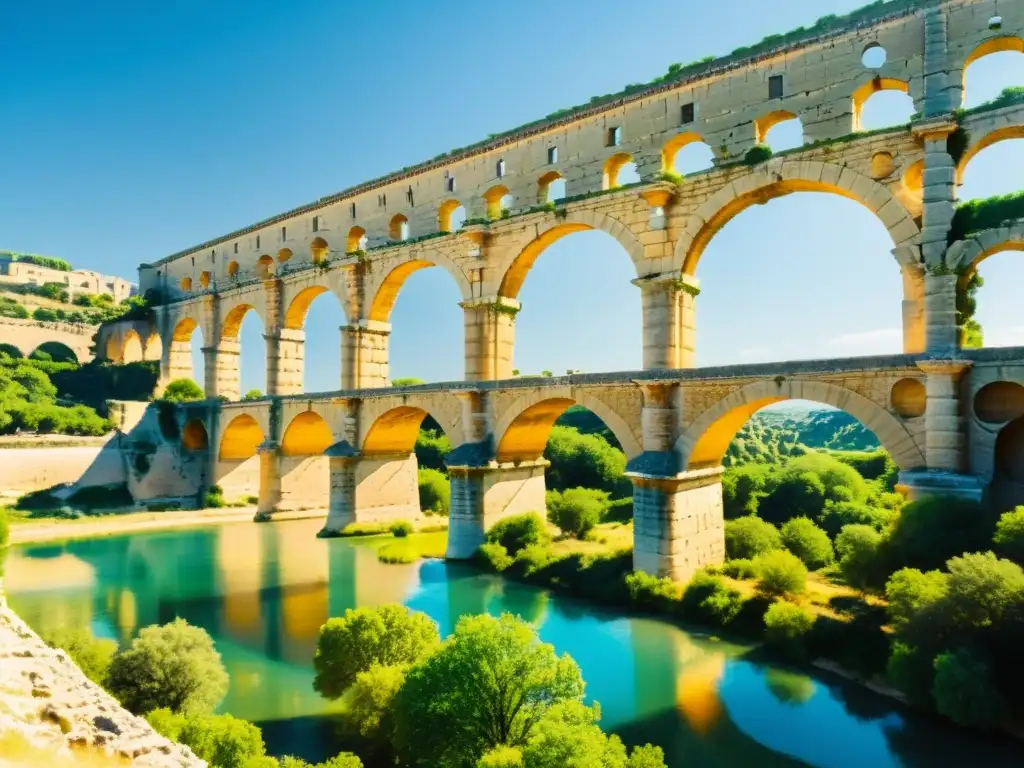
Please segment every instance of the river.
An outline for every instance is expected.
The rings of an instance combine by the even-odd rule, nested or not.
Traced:
[[[587,683],[587,698],[601,703],[603,727],[620,734],[627,743],[653,742],[665,748],[668,766],[1019,766],[1022,749],[1017,742],[980,736],[901,708],[890,700],[826,674],[811,675],[759,660],[749,647],[733,644],[656,619],[626,615],[479,572],[469,566],[431,561],[410,565],[383,565],[374,556],[379,540],[315,539],[319,519],[257,525],[244,523],[202,529],[126,535],[56,544],[14,546],[7,561],[5,584],[11,605],[37,630],[66,625],[89,626],[95,634],[128,643],[141,627],[182,617],[210,632],[231,676],[230,691],[219,709],[259,724],[272,755],[295,754],[317,761],[338,751],[329,704],[312,691],[312,658],[320,625],[352,606],[400,602],[430,615],[447,635],[461,614],[514,612],[533,623],[546,641],[577,659]]]

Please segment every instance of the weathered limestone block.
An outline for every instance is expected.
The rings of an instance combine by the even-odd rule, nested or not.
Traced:
[[[267,350],[266,358],[267,372],[267,395],[284,395],[302,393],[304,383],[304,331],[282,327],[276,334],[265,335]]]

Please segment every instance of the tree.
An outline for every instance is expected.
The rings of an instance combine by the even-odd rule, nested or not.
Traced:
[[[985,729],[990,729],[997,726],[1002,716],[1004,705],[1001,695],[993,683],[990,666],[966,650],[938,654],[934,661],[935,672],[932,693],[938,711],[960,725]]]
[[[243,395],[241,399],[244,401],[250,401],[259,399],[263,396],[262,392],[258,389],[251,389]]]
[[[549,490],[546,497],[548,519],[568,536],[581,539],[600,522],[609,505],[608,492],[589,488],[570,488],[562,492]]]
[[[486,752],[479,760],[476,765],[476,768],[525,768],[522,753],[519,749],[502,745]]]
[[[892,575],[886,583],[885,590],[889,616],[895,628],[899,630],[905,627],[923,611],[944,598],[948,591],[947,576],[939,571],[930,571],[926,573],[914,568],[904,568]]]
[[[552,646],[540,642],[533,628],[521,619],[507,614],[498,619],[487,615],[467,616],[460,619],[452,636],[431,656],[411,670],[394,703],[396,752],[409,765],[437,767],[473,766],[485,752],[500,745],[524,747],[538,722],[552,706],[564,701],[582,701],[583,681],[577,664],[567,655],[557,656]]]
[[[815,618],[798,606],[782,601],[776,601],[769,607],[764,616],[765,630],[765,639],[767,643],[787,653],[793,657],[801,657],[804,653],[804,643],[814,624]]]
[[[390,604],[372,608],[366,607],[347,609],[343,617],[329,619],[320,629],[314,660],[315,677],[313,684],[315,690],[327,699],[337,699],[355,682],[359,673],[370,670],[374,665],[393,666],[413,664],[432,652],[440,642],[437,625],[426,615],[399,605]]]
[[[428,514],[434,514],[447,516],[450,508],[450,486],[447,475],[443,472],[429,468],[420,468],[417,475],[418,479],[419,502],[421,510]]]
[[[189,402],[202,400],[205,396],[202,389],[193,380],[181,378],[170,382],[166,387],[163,394],[162,399],[171,402]]]
[[[806,588],[807,569],[801,561],[793,554],[785,550],[774,550],[757,556],[752,563],[758,575],[757,586],[758,590],[768,595],[798,595],[803,593]]]
[[[626,462],[625,453],[612,446],[600,434],[581,434],[576,428],[556,425],[552,428],[544,454],[550,462],[547,472],[547,486],[550,490],[559,491],[580,487],[604,490],[617,496],[628,495],[628,483],[624,476]]]
[[[227,673],[208,633],[202,628],[192,626],[178,617],[170,624],[143,628],[129,648],[116,653],[110,665],[107,681],[108,690],[128,709],[136,714],[142,714],[165,706],[174,712],[211,712],[226,694],[228,686]]]
[[[748,515],[737,519],[726,521],[724,537],[727,556],[731,559],[742,558],[750,559],[769,551],[782,548],[782,544],[780,532],[775,526],[753,515]]]
[[[728,469],[723,475],[722,486],[724,513],[726,519],[732,519],[751,514],[756,514],[760,500],[765,495],[771,476],[771,467],[766,464],[756,464],[752,463]]]
[[[111,662],[118,648],[115,640],[95,638],[87,628],[60,627],[41,633],[45,642],[52,647],[63,649],[71,659],[88,678],[100,685],[104,685]]]
[[[832,563],[834,559],[832,544],[826,532],[813,523],[810,519],[801,517],[789,520],[781,528],[781,539],[784,546],[795,555],[811,570],[816,570]]]
[[[1024,565],[1024,506],[1018,506],[1014,510],[1006,512],[998,520],[993,540],[996,549],[999,554]]]
[[[984,506],[976,501],[954,497],[932,496],[912,502],[902,508],[887,539],[885,550],[892,571],[905,567],[929,570],[941,568],[949,559],[965,552],[983,551],[990,548],[996,521],[994,515]]]
[[[400,378],[393,379],[391,383],[393,387],[401,387],[416,386],[426,384],[425,380],[414,377],[406,377]]]
[[[367,669],[358,673],[355,681],[346,693],[346,707],[344,717],[349,726],[363,737],[377,750],[385,750],[389,747],[390,735],[392,730],[391,715],[393,700],[406,679],[406,668],[402,666],[384,666],[376,664]]]
[[[507,517],[497,522],[486,534],[486,542],[502,545],[508,555],[515,556],[522,549],[533,544],[547,544],[550,540],[550,535],[542,518],[536,513],[526,513],[526,514]]]
[[[878,584],[880,572],[878,552],[883,537],[871,525],[845,525],[835,539],[835,550],[838,557],[840,570],[847,583],[856,588],[861,589]]]
[[[830,537],[835,538],[846,525],[867,525],[878,531],[883,531],[896,514],[891,510],[859,502],[848,501],[844,502],[827,502],[820,518],[820,525]]]

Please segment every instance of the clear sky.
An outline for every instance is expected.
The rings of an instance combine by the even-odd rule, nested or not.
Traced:
[[[512,3],[312,0],[227,2],[188,0],[163,3],[39,1],[0,6],[6,67],[0,82],[0,247],[61,256],[80,266],[136,279],[136,266],[317,198],[562,108],[661,74],[671,64],[714,55],[861,5],[861,0],[782,0],[751,14],[751,0],[717,0],[712,11],[691,1],[649,0],[638,6],[611,0]],[[713,239],[697,270],[704,291],[698,301],[698,365],[894,352],[900,349],[901,282],[884,226],[857,203],[829,195],[800,193],[746,210]],[[637,369],[641,362],[639,294],[626,252],[602,232],[569,235],[544,252],[522,288],[515,361],[522,372]],[[443,380],[462,378],[462,317],[455,285],[440,268],[415,273],[402,290],[392,317],[391,375]],[[1024,280],[1014,252],[984,262],[979,314],[988,345],[1024,344],[1024,319],[1019,310]],[[315,301],[307,327],[307,390],[337,388],[340,307],[329,293]],[[1024,140],[996,145],[977,156],[967,170],[961,198],[1016,192],[1024,175]],[[991,98],[1008,85],[1024,85],[1024,54],[1002,52],[979,61],[967,71],[968,106]],[[265,388],[261,321],[251,312],[242,328],[243,387]],[[913,109],[902,94],[883,93],[868,105],[867,128],[904,122]],[[792,145],[795,127],[783,123],[768,138],[775,150]],[[689,155],[681,170],[696,170],[702,158]]]

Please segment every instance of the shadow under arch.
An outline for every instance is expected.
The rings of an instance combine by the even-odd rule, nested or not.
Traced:
[[[770,162],[720,190],[705,201],[687,220],[676,244],[674,259],[683,274],[693,276],[701,256],[714,236],[741,212],[754,205],[799,192],[822,192],[835,194],[858,202],[877,216],[886,227],[895,246],[911,245],[920,230],[910,214],[885,186],[848,168],[825,163],[783,161]]]
[[[856,418],[875,435],[882,447],[887,450],[901,470],[912,470],[926,466],[923,451],[904,424],[881,406],[857,393],[834,384],[812,380],[786,379],[781,381],[767,380],[751,383],[728,395],[707,409],[680,435],[675,446],[687,471],[720,466],[730,443],[742,425],[756,412],[766,406],[786,400],[808,400],[837,408]]]
[[[592,230],[602,231],[611,236],[626,250],[639,274],[639,266],[644,258],[643,244],[622,223],[605,214],[584,211],[570,214],[564,222],[551,225],[546,229],[536,233],[533,238],[513,251],[516,255],[505,270],[498,288],[498,294],[506,298],[517,298],[528,273],[538,258],[549,246],[568,235],[578,232]]]
[[[542,457],[555,423],[573,404],[583,406],[600,418],[619,442],[627,458],[635,457],[642,449],[639,439],[630,428],[627,421],[601,400],[585,394],[567,391],[558,396],[549,394],[531,394],[515,399],[495,423],[496,454],[498,462],[517,461],[532,461]]]

